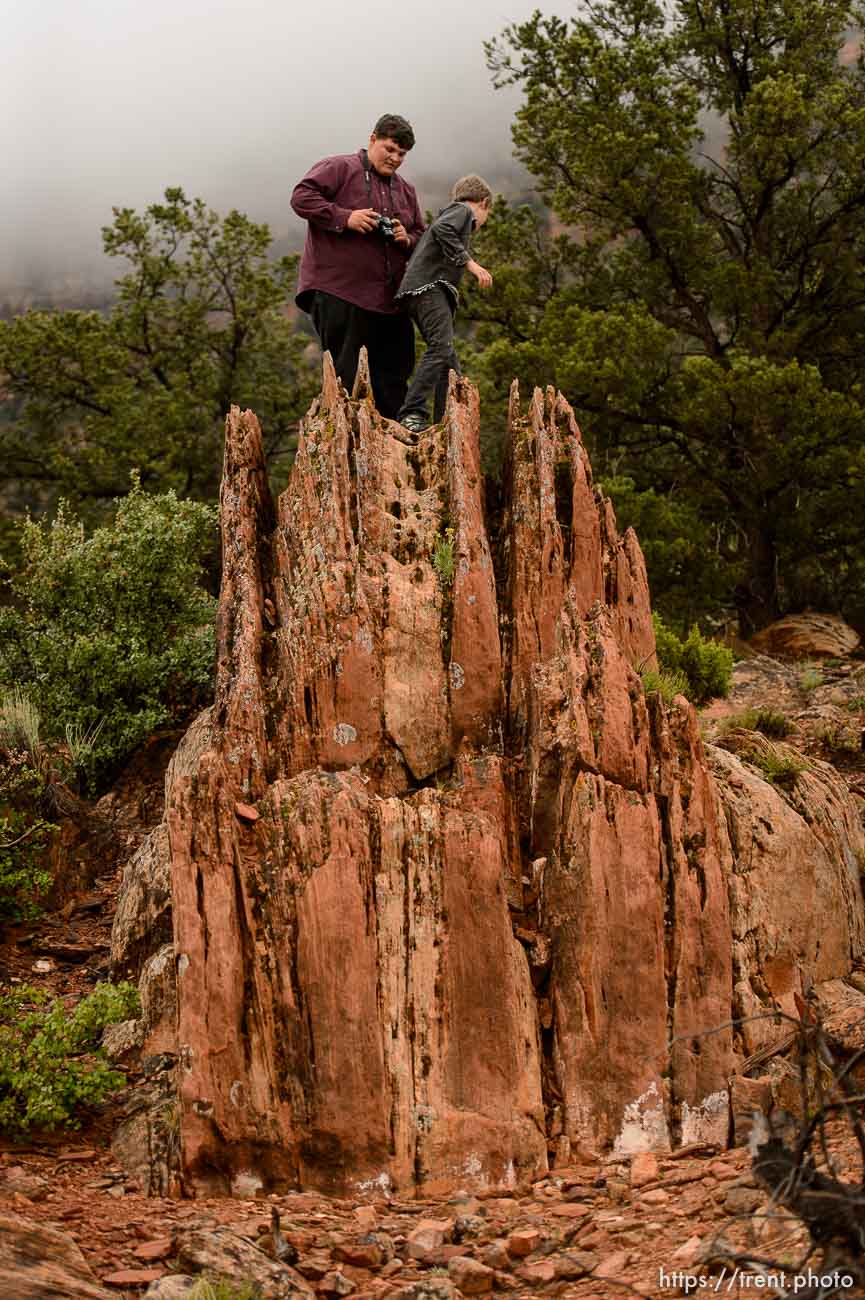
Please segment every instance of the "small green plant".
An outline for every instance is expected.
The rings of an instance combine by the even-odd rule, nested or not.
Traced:
[[[100,984],[69,1013],[60,999],[50,1002],[45,992],[27,985],[0,995],[0,1130],[17,1136],[35,1128],[80,1127],[79,1107],[100,1102],[125,1082],[125,1075],[111,1068],[96,1043],[104,1026],[135,1016],[139,1010],[138,990],[129,983],[115,985]]]
[[[831,752],[840,753],[851,753],[858,752],[860,748],[860,739],[841,725],[826,725],[818,731],[817,737],[824,748]]]
[[[443,533],[435,536],[432,563],[442,585],[447,588],[452,584],[455,572],[455,547],[454,543],[455,531],[453,527],[447,527]]]
[[[740,728],[759,732],[769,738],[782,739],[789,735],[792,729],[790,719],[782,712],[777,710],[748,708],[741,712],[729,716],[722,721],[721,727],[724,732]]]
[[[682,673],[687,683],[684,693],[695,705],[700,705],[715,697],[729,694],[733,661],[732,651],[722,644],[700,634],[695,624],[684,641],[665,625],[659,615],[653,614],[658,661],[661,673]]]
[[[39,711],[26,692],[17,686],[0,694],[0,745],[9,750],[22,752],[27,755],[31,767],[38,771],[41,765],[42,749],[40,742],[40,729],[41,721]]]
[[[672,672],[647,670],[640,674],[646,694],[659,693],[666,704],[670,705],[678,694],[688,695],[689,682],[683,672]]]
[[[30,756],[26,752],[5,750],[0,756],[0,920],[15,921],[32,919],[40,913],[40,901],[51,887],[52,879],[48,864],[50,841],[57,827],[41,815],[40,806],[45,790],[45,782],[41,773],[30,766]]]
[[[846,708],[851,712],[861,712],[865,711],[865,696],[858,695],[853,697],[847,701]]]
[[[187,1300],[260,1300],[261,1290],[257,1285],[251,1282],[234,1283],[224,1279],[220,1280],[203,1277],[198,1280],[187,1294]]]
[[[800,689],[804,692],[811,692],[824,683],[824,676],[821,669],[813,665],[809,665],[800,673],[799,680]]]
[[[808,765],[804,759],[792,753],[782,753],[775,750],[767,750],[763,752],[752,752],[746,756],[758,767],[769,782],[784,787],[791,787],[802,772],[806,770]]]
[[[72,772],[76,773],[87,769],[91,763],[95,747],[105,725],[104,717],[97,722],[86,728],[78,721],[67,723],[65,727],[65,740]]]

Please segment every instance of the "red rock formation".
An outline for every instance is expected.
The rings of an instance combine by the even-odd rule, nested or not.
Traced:
[[[638,670],[655,659],[643,556],[633,533],[618,537],[611,506],[596,493],[573,414],[560,396],[536,392],[524,417],[512,395],[510,472],[496,573],[482,513],[476,391],[463,379],[452,384],[444,425],[407,444],[404,431],[378,417],[368,399],[348,401],[327,364],[323,392],[305,421],[291,482],[275,508],[267,492],[259,427],[250,412],[228,417],[222,503],[224,565],[216,700],[206,733],[170,775],[167,810],[172,866],[184,1176],[189,1190],[249,1192],[299,1183],[328,1190],[513,1183],[546,1167],[548,1122],[562,1156],[575,1144],[644,1148],[727,1133],[732,1047],[729,1029],[702,1037],[731,1017],[730,845],[691,706],[645,698]]]
[[[432,434],[416,447],[395,440],[367,403],[348,404],[328,368],[322,397],[307,419],[293,478],[274,518],[265,487],[259,430],[254,416],[231,413],[223,490],[224,565],[214,739],[193,776],[175,781],[169,803],[179,993],[184,1159],[190,1185],[216,1189],[302,1182],[327,1187],[513,1180],[546,1167],[535,1007],[526,960],[512,933],[508,909],[509,875],[516,869],[506,770],[500,747],[501,677],[494,572],[481,517],[476,395],[462,383],[450,397],[446,438]],[[237,801],[257,806],[258,821],[236,815]]]

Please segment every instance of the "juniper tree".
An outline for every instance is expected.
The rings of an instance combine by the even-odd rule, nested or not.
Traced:
[[[677,494],[688,512],[696,510],[726,565],[744,631],[767,624],[787,604],[808,598],[839,601],[846,587],[861,582],[865,438],[862,360],[865,331],[865,78],[857,28],[863,12],[840,0],[598,0],[569,22],[537,13],[486,46],[497,85],[517,84],[524,94],[513,128],[514,145],[569,239],[566,279],[541,293],[534,270],[528,299],[508,305],[509,320],[493,321],[502,301],[490,298],[479,371],[495,381],[512,369],[525,379],[555,381],[575,404],[599,457],[648,487]],[[502,225],[489,222],[487,239],[504,238]],[[527,264],[525,251],[513,250],[512,270]]]
[[[222,422],[231,402],[252,405],[260,417],[270,453],[284,453],[312,393],[313,373],[302,358],[306,342],[285,314],[293,290],[297,257],[269,258],[269,229],[235,210],[223,218],[176,187],[142,213],[115,207],[113,224],[102,231],[105,253],[129,264],[117,283],[117,300],[107,313],[88,311],[31,311],[0,325],[0,389],[7,400],[0,410],[0,486],[46,504],[59,494],[85,502],[108,501],[127,490],[133,467],[146,488],[205,498],[214,496],[220,479]]]

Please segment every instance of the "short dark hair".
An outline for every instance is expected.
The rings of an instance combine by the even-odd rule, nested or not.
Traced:
[[[415,143],[415,138],[413,130],[409,122],[403,116],[392,114],[385,114],[379,118],[372,130],[375,137],[394,140],[399,146],[408,151],[412,149]]]
[[[459,179],[453,186],[452,201],[472,201],[480,203],[485,202],[491,206],[493,197],[489,184],[481,177],[476,174],[470,174]]]

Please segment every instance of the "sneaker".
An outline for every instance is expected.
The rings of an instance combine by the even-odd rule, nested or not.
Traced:
[[[430,427],[430,423],[423,415],[417,414],[409,414],[400,422],[404,428],[413,433],[419,433],[425,431]]]

